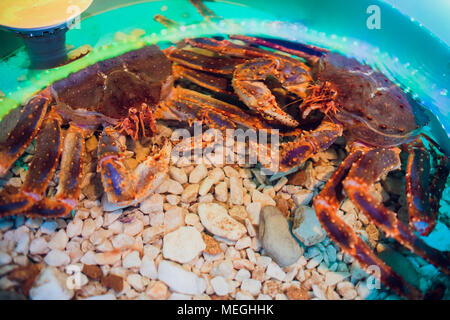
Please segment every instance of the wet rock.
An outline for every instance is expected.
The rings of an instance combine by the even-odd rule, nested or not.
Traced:
[[[140,269],[140,273],[141,275],[151,279],[156,279],[158,275],[157,276],[157,271],[155,263],[153,259],[148,255],[144,255],[142,259]]]
[[[260,202],[252,202],[246,206],[246,210],[249,216],[250,220],[253,224],[258,225],[260,224],[260,216],[262,205]]]
[[[204,252],[210,255],[216,255],[221,253],[222,251],[218,242],[212,237],[204,233],[203,232],[202,237],[204,242],[206,246],[206,247],[204,250]]]
[[[101,265],[113,265],[117,263],[121,260],[121,256],[120,252],[117,252],[114,251],[110,252],[106,252],[96,253],[95,256],[95,263]]]
[[[242,290],[246,291],[254,296],[258,295],[260,293],[262,285],[260,281],[253,279],[246,279],[242,281],[241,288]]]
[[[166,211],[164,215],[164,220],[163,220],[165,232],[168,233],[173,231],[184,225],[185,221],[185,217],[186,209],[184,209],[180,207],[175,207]]]
[[[60,229],[56,234],[48,243],[48,247],[51,249],[58,250],[64,250],[67,244],[69,239],[66,233],[63,229]]]
[[[158,268],[158,278],[169,286],[171,290],[181,293],[185,294],[198,295],[202,294],[206,288],[206,284],[204,279],[200,278],[192,272],[187,271],[177,264],[166,260],[164,260],[159,263]]]
[[[236,205],[229,209],[229,215],[233,218],[240,222],[240,223],[244,223],[245,220],[248,216],[248,214],[246,210],[243,206],[240,206]]]
[[[144,213],[149,214],[154,213],[158,213],[163,212],[163,205],[164,197],[161,195],[156,193],[145,200],[140,204],[140,210]]]
[[[269,195],[259,192],[261,191],[255,190],[252,193],[252,201],[255,202],[260,202],[262,206],[275,206],[276,204],[276,203]]]
[[[43,238],[36,238],[31,241],[29,251],[30,249],[30,253],[34,255],[37,254],[44,254],[48,253],[49,249],[48,245],[45,239]],[[1,264],[1,257],[0,259],[0,266]],[[1,256],[1,252],[0,254]]]
[[[56,267],[66,265],[70,263],[70,258],[65,252],[58,250],[52,250],[45,256],[44,260],[47,265]]]
[[[327,272],[325,275],[325,284],[328,286],[333,286],[342,281],[350,277],[350,273],[346,272]]]
[[[313,197],[314,193],[312,191],[305,189],[303,189],[291,196],[296,206],[304,206],[309,205]]]
[[[222,180],[223,180],[225,176],[223,170],[219,168],[215,168],[209,172],[207,177],[201,182],[199,190],[199,195],[203,196],[207,194],[210,190],[212,186],[218,183]]]
[[[339,282],[336,286],[336,290],[344,299],[348,300],[352,300],[356,298],[357,297],[357,293],[354,286],[351,282],[345,281],[343,282]]]
[[[169,293],[167,285],[164,282],[160,281],[156,281],[151,287],[150,286],[146,292],[146,293],[150,298],[156,300],[160,300],[167,299]]]
[[[265,253],[273,259],[282,267],[290,265],[294,263],[299,259],[303,252],[303,250],[292,236],[290,232],[288,222],[281,212],[275,206],[264,206],[261,211],[261,219],[259,229],[259,235],[261,243]]]
[[[270,262],[266,270],[266,274],[269,279],[272,278],[273,278],[280,281],[284,281],[286,276],[286,274],[280,267],[280,266],[273,262]]]
[[[213,203],[199,205],[198,210],[199,215],[202,223],[205,228],[210,232],[215,235],[231,240],[237,240],[243,236],[246,232],[245,226],[232,218],[228,214],[226,209],[220,205]]]
[[[198,195],[199,189],[199,184],[190,184],[184,189],[181,195],[181,201],[185,203],[190,203],[195,201]]]
[[[47,221],[43,223],[40,228],[41,233],[46,234],[51,234],[56,230],[57,226],[57,222],[55,221]]]
[[[226,183],[227,182],[222,181],[216,185],[214,192],[216,200],[222,202],[226,202],[228,198],[228,187]]]
[[[229,178],[230,180],[230,203],[236,205],[242,205],[244,201],[244,191],[242,183],[242,179],[241,179],[237,177],[233,176]]]
[[[57,269],[53,267],[44,268],[36,279],[30,291],[30,298],[33,300],[69,300],[74,296],[74,291],[67,287],[67,275],[66,275]]]
[[[169,178],[166,178],[162,183],[156,190],[155,192],[158,193],[169,193],[175,195],[180,195],[183,191],[183,187],[179,182]]]
[[[142,277],[138,274],[130,274],[129,276],[128,274],[127,280],[128,284],[135,290],[138,292],[140,292],[144,291],[145,287],[144,281],[143,281]]]
[[[225,278],[221,276],[219,276],[212,278],[210,281],[215,293],[220,296],[224,296],[228,294],[230,291],[230,287]]]
[[[324,240],[326,236],[326,232],[322,228],[320,223],[313,208],[305,206],[302,206],[297,208],[294,212],[293,235],[298,239],[306,246],[312,246]]]
[[[101,268],[95,265],[83,265],[82,273],[89,277],[91,279],[98,281],[100,281],[103,275]]]
[[[281,211],[283,215],[287,218],[289,217],[291,212],[290,211],[292,206],[292,200],[288,200],[284,198],[281,196],[277,196],[275,199],[276,203],[276,207]]]
[[[188,226],[184,226],[186,227],[181,227],[175,231],[165,235],[163,241],[163,248],[162,250],[164,258],[172,260],[181,263],[185,263],[189,262],[199,255],[206,247],[206,246],[199,231],[197,231],[194,227]]]
[[[122,265],[125,268],[139,268],[141,264],[141,260],[139,256],[139,252],[138,251],[134,251],[125,256],[123,260]]]
[[[71,220],[67,226],[66,233],[69,238],[73,238],[73,237],[81,235],[83,225],[83,221],[82,220],[78,218],[75,218]]]
[[[10,255],[8,253],[1,251],[0,252],[0,266],[7,265],[10,263],[11,263],[12,259]]]
[[[184,184],[187,183],[187,176],[184,170],[180,169],[181,168],[173,167],[173,166],[169,168],[169,174],[172,179],[180,183],[180,184]]]
[[[118,293],[122,291],[124,287],[124,281],[122,277],[114,274],[110,274],[101,278],[101,284],[105,287],[109,289],[113,289],[116,293]]]
[[[189,176],[189,183],[194,184],[196,184],[203,180],[208,174],[208,171],[205,165],[203,164],[198,164],[191,172]]]
[[[135,236],[139,234],[143,231],[144,226],[142,221],[138,219],[134,219],[133,221],[129,223],[125,223],[124,226],[123,232],[128,235],[133,236]]]
[[[290,286],[286,291],[286,294],[290,301],[291,300],[311,300],[308,290],[294,286]]]

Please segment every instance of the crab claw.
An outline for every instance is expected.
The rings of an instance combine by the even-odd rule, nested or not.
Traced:
[[[124,164],[124,160],[129,156],[125,146],[120,141],[120,134],[111,127],[107,127],[103,131],[100,142],[98,152],[98,170],[101,174],[102,182],[109,201],[119,206],[130,206],[140,202],[147,197],[161,184],[167,173],[170,159],[171,149],[170,141],[166,140],[160,150],[154,154],[150,155],[131,172],[128,172]]]
[[[306,92],[311,81],[311,77],[307,71],[302,68],[302,64],[297,64],[287,59],[269,58],[260,58],[251,60],[236,67],[232,81],[232,85],[236,93],[243,102],[251,109],[259,112],[268,121],[280,123],[289,127],[294,127],[298,126],[298,122],[279,107],[274,96],[264,82],[267,78],[271,76],[276,78],[286,90],[293,93],[302,98],[306,97]]]

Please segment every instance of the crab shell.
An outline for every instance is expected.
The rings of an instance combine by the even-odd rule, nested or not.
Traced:
[[[51,91],[57,103],[57,112],[66,119],[83,125],[90,124],[114,123],[128,116],[130,108],[144,104],[151,106],[155,106],[169,94],[173,86],[172,64],[157,46],[152,45],[106,60],[97,63],[70,75],[66,78],[51,84]]]
[[[322,82],[329,82],[332,90],[338,92],[335,101],[340,110],[334,115],[335,119],[345,125],[346,135],[353,140],[372,146],[381,147],[392,147],[412,140],[425,123],[425,116],[418,105],[411,101],[401,89],[380,72],[373,70],[370,66],[360,64],[357,60],[345,57],[337,53],[329,52],[320,59],[316,69],[316,78]]]

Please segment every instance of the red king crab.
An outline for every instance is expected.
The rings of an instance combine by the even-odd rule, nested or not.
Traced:
[[[384,263],[357,234],[336,215],[344,192],[366,216],[389,236],[394,238],[407,248],[440,268],[446,274],[450,274],[448,253],[431,248],[415,235],[411,229],[426,235],[433,229],[438,211],[438,205],[449,169],[448,159],[425,147],[418,132],[420,126],[411,103],[401,90],[380,73],[352,59],[319,48],[303,46],[316,54],[287,48],[266,40],[241,36],[229,36],[247,43],[243,45],[208,38],[186,39],[181,46],[160,50],[155,46],[146,47],[93,65],[51,85],[26,102],[18,123],[0,147],[0,174],[4,174],[36,135],[37,141],[35,154],[25,181],[18,194],[0,194],[0,216],[23,214],[50,217],[65,215],[75,207],[79,194],[82,159],[86,134],[99,126],[103,128],[98,149],[98,166],[107,198],[120,205],[132,205],[149,195],[161,181],[167,171],[171,145],[167,141],[155,155],[150,156],[131,173],[126,172],[123,161],[127,156],[126,147],[120,143],[119,137],[123,132],[135,139],[155,133],[155,120],[200,121],[210,127],[222,129],[240,126],[254,129],[289,128],[297,138],[280,146],[280,168],[285,170],[301,164],[313,155],[330,147],[338,137],[345,134],[350,153],[314,200],[314,206],[321,224],[333,240],[364,267],[375,265],[380,268],[381,281],[401,295],[411,298],[422,298],[422,293]],[[385,173],[400,167],[400,145],[409,153],[406,178],[407,199],[412,229],[397,220],[396,214],[388,209],[367,191]],[[326,115],[315,130],[301,130],[301,120],[282,110],[265,81],[274,77],[285,90],[303,99],[301,110],[304,118],[315,108]],[[248,111],[201,93],[173,85],[175,79],[186,79],[212,91],[236,96],[247,106]],[[58,192],[53,200],[43,196],[57,165],[61,152],[61,160]],[[436,167],[435,179],[429,184],[431,153]],[[254,45],[269,47],[288,54],[261,49]],[[203,54],[185,45],[209,51]],[[70,124],[63,134],[61,124]]]
[[[419,132],[422,124],[415,106],[400,88],[379,72],[350,58],[319,48],[303,45],[303,50],[294,50],[264,39],[242,36],[229,36],[244,42],[248,45],[239,45],[227,40],[204,39],[186,39],[184,43],[220,54],[217,60],[182,49],[171,49],[167,51],[170,58],[180,64],[173,69],[178,75],[219,93],[228,89],[219,74],[231,75],[234,92],[250,109],[259,112],[267,122],[296,128],[300,122],[282,110],[264,82],[269,77],[276,78],[285,89],[303,99],[301,106],[302,117],[306,117],[314,108],[326,114],[316,130],[304,131],[293,141],[280,144],[279,158],[281,171],[302,163],[315,154],[330,147],[339,136],[344,135],[348,144],[349,154],[314,200],[314,207],[320,222],[329,235],[344,251],[352,256],[364,267],[375,265],[380,268],[381,281],[402,296],[416,299],[423,297],[419,290],[408,283],[372,252],[371,248],[336,214],[345,193],[358,208],[365,215],[389,237],[394,238],[405,247],[437,266],[446,274],[450,274],[450,264],[448,252],[441,252],[425,244],[412,230],[427,236],[434,228],[439,209],[439,203],[450,169],[448,158],[443,154],[439,155],[435,149],[440,150],[433,140]],[[391,170],[400,169],[400,146],[408,153],[406,173],[406,197],[410,222],[410,228],[398,219],[396,213],[387,208],[370,194],[370,186]],[[292,57],[254,47],[256,45],[278,50],[304,59],[307,65]],[[430,142],[431,150],[427,149],[422,141],[422,136]],[[433,179],[431,175],[431,163],[436,167]],[[244,60],[225,60],[224,56]]]

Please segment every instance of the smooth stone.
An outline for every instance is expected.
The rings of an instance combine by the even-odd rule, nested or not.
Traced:
[[[122,265],[125,268],[137,268],[141,266],[141,260],[139,256],[139,252],[137,251],[133,251],[123,258]]]
[[[10,255],[8,253],[1,251],[0,252],[0,266],[6,265],[10,263],[11,263],[12,259]]]
[[[303,250],[297,242],[292,236],[289,229],[289,225],[286,219],[281,212],[274,206],[266,206],[261,209],[261,218],[259,228],[259,235],[262,246],[266,255],[270,256],[274,261],[282,267],[288,266],[296,262],[303,253]]]
[[[200,295],[205,291],[206,287],[206,283],[204,279],[199,277],[194,273],[188,271],[184,269],[178,264],[166,260],[162,260],[158,266],[158,278],[169,286],[170,289],[179,293],[185,294],[196,295]]]
[[[148,255],[144,255],[141,262],[140,271],[139,271],[141,275],[151,279],[157,279],[158,274],[154,260]]]
[[[161,195],[157,193],[151,196],[143,201],[140,205],[140,210],[144,213],[148,214],[153,213],[158,213],[163,212],[163,208],[164,196]]]
[[[226,209],[220,205],[215,203],[207,203],[205,204],[200,204],[198,207],[198,211],[200,218],[201,222],[206,229],[213,234],[230,240],[237,240],[241,238],[247,231],[245,226],[229,216]]]
[[[163,239],[163,248],[162,250],[164,258],[172,260],[181,263],[185,263],[189,262],[198,256],[206,247],[200,232],[194,227],[189,226],[185,226],[177,229],[177,230],[165,235]]]
[[[57,269],[53,267],[47,267],[42,270],[39,275],[35,280],[30,291],[30,298],[33,300],[69,300],[74,296],[74,291],[67,287],[67,280],[68,276]]]
[[[54,266],[54,267],[66,265],[70,263],[70,257],[64,252],[56,249],[49,252],[48,252],[44,259],[45,263],[49,265],[50,266]]]
[[[230,291],[230,287],[225,278],[221,276],[219,276],[212,278],[210,281],[211,285],[213,288],[215,293],[220,296],[224,296],[228,294]]]

